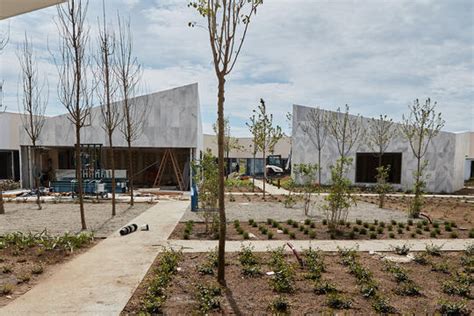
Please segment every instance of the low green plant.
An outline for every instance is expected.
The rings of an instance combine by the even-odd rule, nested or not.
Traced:
[[[430,245],[426,245],[425,249],[427,254],[433,256],[441,256],[442,244],[441,246],[432,244]]]
[[[41,274],[42,274],[44,270],[42,266],[40,265],[36,265],[31,269],[31,273],[36,275]]]
[[[394,252],[399,255],[407,255],[409,253],[410,249],[410,247],[406,244],[405,244],[401,246],[396,245],[398,246],[393,247]]]
[[[458,233],[456,232],[451,232],[450,234],[450,238],[454,239],[458,238]]]
[[[249,233],[248,232],[244,232],[243,234],[243,238],[246,240],[247,240],[251,237],[249,237]]]
[[[371,232],[369,235],[369,238],[372,239],[376,239],[377,238],[377,234],[375,232]]]
[[[357,225],[361,225],[362,224],[362,220],[358,219],[356,219],[356,223]]]
[[[198,310],[204,314],[206,314],[210,311],[216,310],[220,309],[221,304],[220,300],[221,292],[221,288],[217,285],[209,284],[205,285],[199,284],[197,286],[197,294]]]
[[[406,296],[417,296],[421,295],[420,288],[413,283],[415,282],[409,281],[408,282],[404,282],[400,283],[396,289],[395,288],[395,293],[399,295]]]
[[[350,309],[352,306],[352,300],[338,293],[331,293],[327,296],[326,303],[327,305],[332,308],[337,309]]]
[[[12,293],[14,288],[14,285],[9,283],[2,285],[0,288],[0,293],[3,295],[8,295]]]
[[[378,295],[376,297],[375,295],[373,302],[372,301],[372,306],[377,313],[384,314],[392,314],[396,312],[396,309],[392,306],[391,306],[388,298]]]
[[[26,273],[24,273],[20,275],[19,274],[18,279],[19,283],[25,283],[29,282],[31,278],[30,274]]]
[[[330,283],[326,281],[317,281],[314,286],[314,290],[315,294],[320,295],[322,295],[332,293],[338,293],[339,291],[334,284]]]
[[[13,267],[10,265],[6,265],[2,267],[2,271],[4,274],[8,274],[12,272],[13,271]]]
[[[421,265],[427,265],[429,262],[428,258],[426,253],[417,253],[414,257],[413,261],[414,260],[417,263]]]
[[[273,239],[273,234],[274,236],[273,232],[269,231],[267,234],[267,238],[270,240]]]
[[[367,230],[365,228],[361,228],[359,234],[362,235],[366,235],[367,234]]]
[[[288,314],[290,309],[290,305],[288,301],[284,296],[280,295],[274,299],[270,304],[269,307],[272,312],[278,315],[284,314]]]
[[[395,238],[395,234],[392,232],[389,233],[389,238],[393,238],[391,239]]]
[[[440,300],[438,303],[438,309],[437,309],[441,315],[446,316],[467,316],[471,314],[471,311],[468,309],[467,304],[465,300],[461,301],[454,302],[445,300]]]
[[[291,239],[295,239],[296,237],[296,236],[294,232],[290,232],[289,235]]]
[[[316,237],[316,232],[313,230],[309,232],[309,235],[310,239],[315,239]]]

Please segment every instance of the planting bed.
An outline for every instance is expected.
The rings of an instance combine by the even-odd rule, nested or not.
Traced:
[[[0,236],[0,306],[3,306],[25,293],[41,280],[43,274],[47,274],[55,269],[56,265],[65,261],[93,246],[96,242],[90,233],[84,233],[76,236],[72,235],[65,235],[57,237],[50,236],[44,233],[35,235],[29,234],[14,233]]]
[[[474,203],[465,200],[458,198],[443,197],[438,198],[424,197],[424,204],[422,212],[434,219],[445,221],[445,220],[454,221],[459,225],[466,228],[474,228]],[[401,196],[399,197],[386,197],[385,208],[403,211],[409,210],[410,203],[413,197]],[[378,204],[378,197],[358,197],[359,200],[374,204]]]
[[[342,224],[339,233],[330,233],[326,221],[320,222],[315,222],[308,219],[304,221],[298,221],[290,220],[283,222],[279,222],[270,218],[265,222],[257,222],[251,219],[245,222],[237,220],[227,225],[227,240],[262,239],[286,240],[293,239],[304,240],[313,239],[321,240],[334,239],[356,239],[360,240],[369,239],[395,239],[452,238],[474,238],[474,229],[466,230],[461,228],[454,222],[436,222],[431,224],[426,221],[419,221],[415,222],[410,219],[407,223],[394,221],[386,222],[379,221],[369,222],[362,222],[360,219],[355,222]],[[209,234],[205,234],[205,224],[189,221],[185,223],[179,223],[171,235],[169,239],[195,239],[202,240],[214,238]]]
[[[451,311],[462,311],[466,314],[474,310],[474,303],[470,298],[473,281],[472,271],[473,251],[444,253],[439,254],[435,251],[430,255],[425,253],[416,255],[420,263],[388,264],[377,255],[347,251],[336,253],[323,253],[315,251],[300,253],[306,265],[301,267],[293,254],[277,251],[262,253],[252,253],[251,249],[247,248],[238,253],[228,253],[226,271],[227,288],[220,288],[216,283],[216,255],[214,251],[210,253],[189,253],[172,255],[179,260],[164,259],[165,254],[159,255],[123,311],[121,315],[134,315],[144,312],[156,314],[163,313],[169,315],[222,314],[264,315],[274,313],[289,312],[295,315],[312,314],[324,312],[332,313],[338,310],[351,314],[369,315],[383,313],[394,313],[423,315],[444,312],[449,307]],[[265,274],[271,271],[277,272],[271,275]],[[444,265],[445,270],[439,268]]]

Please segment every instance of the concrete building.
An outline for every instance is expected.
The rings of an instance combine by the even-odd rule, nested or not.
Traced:
[[[237,137],[239,149],[234,149],[229,152],[229,159],[227,163],[228,172],[234,171],[236,165],[239,164],[240,170],[248,175],[252,175],[255,170],[255,175],[262,175],[264,163],[263,162],[262,154],[259,150],[256,154],[255,159],[253,157],[253,141],[251,137]],[[267,152],[266,155],[277,155],[281,156],[282,164],[286,164],[287,161],[291,153],[291,137],[284,136],[275,146],[273,153]],[[204,134],[204,149],[210,149],[213,155],[217,157],[218,152],[217,147],[217,139],[216,135]]]
[[[463,133],[459,134],[447,132],[440,132],[433,140],[429,147],[425,157],[429,162],[426,172],[429,176],[426,185],[426,190],[430,192],[453,192],[463,188],[465,176],[466,152],[471,137],[469,133]],[[384,158],[384,164],[391,164],[390,181],[395,187],[404,190],[409,190],[413,188],[413,173],[416,169],[416,160],[406,139],[397,132],[393,137]],[[307,120],[307,115],[312,108],[298,105],[293,105],[292,158],[292,164],[307,163],[317,163],[317,152],[308,135],[302,130],[302,126]],[[354,159],[348,174],[348,178],[357,185],[370,185],[375,183],[375,157],[368,146],[366,139],[360,139],[348,155]],[[334,164],[339,155],[336,144],[333,138],[329,136],[322,152],[322,176],[321,183],[326,184],[330,183],[330,166]],[[362,123],[366,129],[369,122],[369,118],[363,118]]]
[[[474,179],[474,132],[466,132],[468,133],[464,133],[469,140],[468,145],[465,152],[465,157],[464,180],[468,181],[466,180]]]
[[[147,114],[143,122],[143,131],[133,145],[133,164],[135,184],[140,187],[158,187],[175,188],[188,191],[190,182],[190,161],[198,156],[202,146],[202,127],[197,83],[139,97],[132,100],[133,104],[140,109],[147,108]],[[24,131],[20,131],[22,182],[24,187],[31,187],[34,173],[40,173],[43,182],[75,178],[75,160],[74,156],[75,128],[69,120],[68,114],[47,118],[38,142],[38,148],[35,155],[37,170],[33,170],[30,140]],[[81,132],[81,161],[83,168],[83,178],[107,178],[110,174],[110,162],[107,135],[101,125],[100,107],[91,108],[91,114]],[[118,178],[130,178],[126,171],[128,165],[127,144],[118,128],[113,137],[115,164]]]

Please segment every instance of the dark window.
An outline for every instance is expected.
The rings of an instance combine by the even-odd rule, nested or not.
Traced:
[[[377,173],[376,169],[378,166],[378,157],[373,153],[356,153],[356,183],[375,183]],[[402,153],[385,153],[382,157],[382,165],[386,166],[390,166],[390,170],[388,180],[389,183],[393,183],[398,184],[401,182],[401,169]]]
[[[74,155],[73,150],[65,149],[58,151],[58,169],[73,169],[74,167],[74,158],[73,160]]]

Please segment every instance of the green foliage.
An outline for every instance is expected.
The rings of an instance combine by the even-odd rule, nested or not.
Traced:
[[[14,285],[9,283],[2,285],[0,288],[0,294],[4,295],[8,295],[12,293],[14,288]]]
[[[471,314],[471,312],[468,308],[466,302],[466,301],[451,302],[446,300],[440,300],[439,303],[438,311],[444,316],[467,316]]]
[[[331,293],[327,296],[326,303],[327,305],[332,308],[339,309],[350,309],[352,306],[352,300],[340,294],[336,293]]]
[[[405,244],[401,246],[396,246],[392,249],[394,250],[396,254],[401,255],[407,255],[409,253],[410,249],[410,247],[406,244]]]
[[[37,275],[42,274],[44,270],[42,266],[40,265],[36,265],[31,269],[31,273]]]
[[[386,165],[388,166],[381,166],[376,168],[377,173],[376,177],[377,183],[375,187],[375,191],[379,196],[379,207],[383,209],[384,205],[386,194],[392,191],[392,186],[387,182],[389,174],[390,169],[390,165]]]
[[[330,283],[326,281],[317,281],[314,286],[314,290],[315,294],[320,295],[322,295],[332,293],[338,293],[339,291],[334,284]]]
[[[315,280],[320,278],[321,277],[321,273],[325,271],[324,257],[322,253],[322,252],[315,250],[310,247],[309,249],[305,250],[303,254],[305,259],[305,264],[309,272],[307,276],[307,278]]]
[[[429,262],[428,258],[426,253],[417,253],[414,258],[414,261],[419,264],[423,265],[427,265]]]
[[[280,295],[271,302],[269,307],[273,313],[275,313],[278,315],[285,314],[289,313],[290,307],[290,305],[287,299],[284,297]]]
[[[426,245],[426,253],[432,256],[441,256],[441,252],[442,246],[438,246],[433,244],[429,245]]]
[[[206,315],[210,311],[220,309],[220,304],[221,289],[219,286],[210,284],[206,285],[198,284],[197,287],[197,294],[198,310]]]
[[[293,167],[293,171],[295,175],[295,178],[299,179],[301,183],[303,190],[304,212],[305,216],[309,214],[311,209],[311,193],[315,191],[315,184],[319,168],[320,167],[316,164],[307,163],[309,164],[300,163],[302,164],[295,164]]]
[[[374,299],[372,306],[377,313],[384,314],[392,314],[396,312],[396,311],[394,307],[390,305],[389,299],[379,295],[374,298]]]
[[[322,207],[326,212],[326,216],[329,223],[329,228],[333,231],[338,230],[341,219],[344,223],[347,218],[349,208],[357,202],[352,195],[351,186],[351,181],[347,178],[345,176],[352,162],[352,158],[341,158],[337,160],[336,165],[331,167],[331,179],[332,183],[329,194],[325,198],[326,204]]]
[[[395,291],[396,294],[404,296],[417,296],[421,295],[420,289],[419,287],[415,285],[413,281],[409,281],[407,282],[403,282],[399,284]]]

